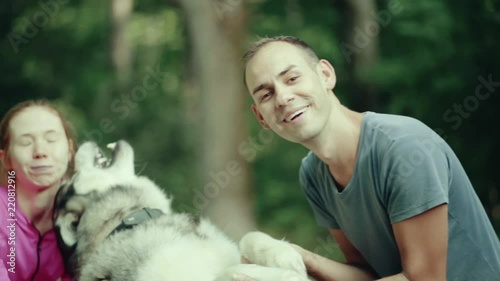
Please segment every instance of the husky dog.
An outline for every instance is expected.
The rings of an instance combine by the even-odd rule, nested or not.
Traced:
[[[156,184],[146,177],[135,175],[133,148],[126,142],[122,140],[109,147],[113,150],[111,159],[106,159],[95,143],[88,142],[80,146],[75,157],[75,176],[59,190],[55,200],[54,219],[59,245],[63,254],[67,270],[75,275],[75,280],[84,281],[106,280],[127,281],[177,281],[181,280],[196,281],[232,281],[235,275],[242,274],[260,281],[308,280],[305,267],[299,254],[287,242],[276,240],[260,232],[250,232],[240,242],[239,247],[209,221],[188,214],[172,212],[171,199]],[[240,264],[241,255],[256,264]]]

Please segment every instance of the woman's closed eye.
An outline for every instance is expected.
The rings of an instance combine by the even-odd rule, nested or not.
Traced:
[[[62,138],[61,134],[56,132],[49,132],[51,133],[47,133],[45,136],[46,141],[50,143],[54,143],[58,141]]]
[[[32,144],[33,143],[32,139],[27,137],[24,137],[20,139],[17,143],[21,146],[28,146]]]

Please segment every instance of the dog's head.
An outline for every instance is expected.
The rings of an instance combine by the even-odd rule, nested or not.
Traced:
[[[109,146],[112,150],[112,156],[108,159],[95,143],[87,142],[80,146],[75,156],[75,174],[72,179],[63,185],[59,190],[56,196],[54,208],[54,223],[59,245],[64,258],[67,271],[71,273],[80,266],[83,259],[120,224],[122,219],[129,213],[138,209],[149,207],[161,209],[165,213],[170,213],[170,202],[156,185],[145,177],[136,176],[134,170],[134,153],[132,147],[126,142],[121,140]]]
[[[83,214],[89,203],[107,190],[127,180],[131,181],[135,178],[134,165],[134,155],[132,147],[125,141],[121,140],[116,143],[107,146],[112,150],[112,155],[110,159],[106,158],[102,150],[93,142],[86,142],[79,147],[75,156],[75,174],[71,180],[61,186],[56,196],[54,206],[54,223],[59,246],[62,252],[66,264],[66,269],[71,272],[77,262],[76,258],[74,254],[76,249],[78,237],[78,228]]]

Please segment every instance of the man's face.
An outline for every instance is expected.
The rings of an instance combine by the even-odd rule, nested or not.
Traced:
[[[314,63],[303,50],[291,44],[284,42],[273,42],[266,45],[248,62],[246,70],[246,80],[248,89],[254,101],[252,108],[255,115],[264,128],[269,128],[282,137],[293,142],[304,143],[320,134],[326,124],[331,112],[333,94],[332,90],[335,84],[335,74],[330,64],[324,60]]]

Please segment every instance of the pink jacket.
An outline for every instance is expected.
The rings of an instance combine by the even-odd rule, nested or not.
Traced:
[[[71,280],[67,277],[63,278],[64,272],[63,260],[58,249],[55,232],[52,230],[41,236],[39,232],[19,208],[16,198],[11,196],[15,193],[9,193],[7,187],[0,187],[0,281],[44,281]]]

